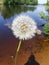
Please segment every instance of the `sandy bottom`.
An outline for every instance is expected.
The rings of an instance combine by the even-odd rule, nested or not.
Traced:
[[[21,49],[20,49],[17,59],[17,65],[23,65],[27,62],[28,58],[31,54],[32,53],[33,53],[37,62],[41,65],[49,65],[49,38],[47,37],[42,36],[38,36],[30,40],[26,41],[22,41]],[[0,65],[14,65],[14,59],[16,51],[18,44],[19,40],[14,38],[15,37],[9,38],[10,37],[6,38],[3,38],[0,42]]]

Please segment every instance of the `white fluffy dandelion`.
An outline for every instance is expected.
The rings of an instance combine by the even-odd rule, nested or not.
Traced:
[[[13,33],[15,36],[15,37],[20,39],[20,41],[18,45],[17,51],[16,52],[15,61],[15,65],[16,65],[16,59],[21,45],[22,40],[25,40],[30,39],[35,36],[36,31],[37,27],[35,21],[31,18],[29,16],[23,15],[21,15],[19,16],[13,20],[11,30],[12,28]]]
[[[31,18],[29,16],[23,15],[21,15],[19,16],[13,20],[12,27],[11,28],[13,32],[13,33],[15,36],[17,38],[25,40],[29,39],[35,36],[36,31],[37,27],[35,21]]]

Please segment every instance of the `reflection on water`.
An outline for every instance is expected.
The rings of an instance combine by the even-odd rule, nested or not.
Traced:
[[[36,6],[26,5],[24,6],[20,5],[22,6],[17,5],[19,6],[3,6],[0,8],[0,12],[3,19],[6,19],[3,21],[10,22],[17,16],[20,15],[24,15],[24,14],[28,15],[36,21],[38,28],[42,29],[43,28],[39,26],[43,24],[44,24],[49,22],[49,21],[42,20],[39,15],[39,13],[42,11],[46,13],[44,14],[48,14],[45,8],[45,6],[40,5]]]
[[[22,12],[26,12],[28,10],[32,10],[33,11],[37,8],[35,7],[22,6],[16,5],[18,6],[14,6],[8,5],[10,6],[4,6],[2,10],[2,16],[4,16],[4,18],[8,18],[14,15],[15,14],[20,14]]]
[[[21,15],[25,15],[23,14],[27,15],[31,16],[30,17],[34,19],[37,24],[38,28],[42,30],[42,29],[41,25],[44,24],[49,23],[49,21],[42,20],[39,16],[39,13],[42,11],[46,13],[47,15],[48,13],[45,8],[45,6],[41,5],[35,6],[31,6],[27,5],[29,6],[14,6],[16,7],[12,6],[0,6],[0,65],[8,65],[8,61],[9,63],[11,60],[11,64],[10,62],[9,65],[13,65],[13,59],[9,56],[14,56],[15,54],[15,53],[19,40],[14,37],[11,30],[6,26],[3,24],[10,23],[11,23],[16,16]],[[37,58],[37,59],[41,65],[49,65],[49,36],[46,36],[42,34],[40,35],[36,35],[33,39],[21,42],[23,43],[20,50],[17,62],[18,64],[19,65],[20,65],[21,62],[21,65],[24,65],[27,60],[29,55],[30,55],[31,52],[35,54]],[[48,60],[45,59],[46,57],[47,59]],[[44,59],[45,61],[46,62],[43,61]]]

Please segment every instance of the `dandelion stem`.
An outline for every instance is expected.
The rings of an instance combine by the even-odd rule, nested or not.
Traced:
[[[18,54],[21,46],[22,40],[20,40],[18,46],[17,50],[16,51],[15,59],[14,63],[16,64],[13,65],[18,65],[16,63]]]

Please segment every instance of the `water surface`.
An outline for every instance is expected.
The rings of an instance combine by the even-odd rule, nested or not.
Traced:
[[[13,59],[15,58],[13,58],[15,55],[16,50],[19,40],[20,39],[16,39],[12,33],[11,29],[9,28],[7,28],[9,27],[5,25],[7,24],[11,24],[14,18],[20,15],[27,15],[31,17],[33,19],[34,19],[37,24],[38,29],[42,30],[43,27],[40,25],[44,24],[49,23],[49,21],[46,21],[40,18],[39,13],[43,11],[46,15],[48,15],[48,11],[46,11],[46,6],[42,5],[32,6],[34,5],[28,5],[22,6],[24,5],[18,6],[20,5],[16,6],[9,6],[11,5],[7,6],[0,5],[0,65],[13,65]],[[24,65],[31,53],[33,53],[35,56],[37,61],[42,65],[49,65],[49,36],[46,36],[42,34],[41,35],[37,35],[33,38],[31,40],[23,41],[22,42],[21,48],[19,53],[17,61],[17,65],[20,65],[21,62],[21,65]]]

